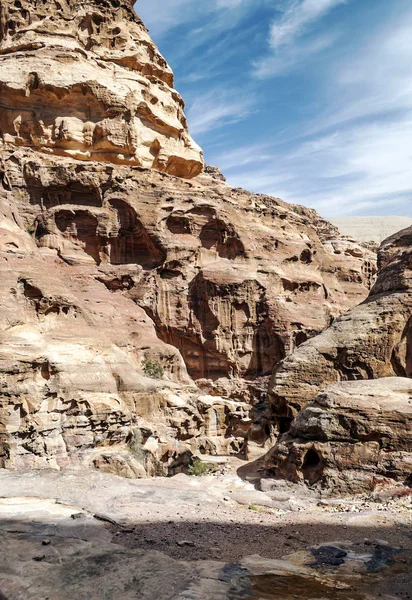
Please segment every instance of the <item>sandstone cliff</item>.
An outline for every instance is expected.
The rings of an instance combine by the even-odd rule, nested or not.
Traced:
[[[214,168],[202,173],[201,152],[188,136],[181,99],[172,87],[173,75],[130,6],[126,1],[41,3],[35,0],[1,4],[0,99],[3,108],[0,118],[0,260],[2,281],[0,311],[0,467],[61,466],[81,458],[100,468],[132,476],[173,473],[184,467],[192,454],[238,451],[251,426],[250,405],[266,399],[260,383],[290,351],[329,325],[334,318],[366,297],[375,275],[375,254],[340,234],[312,210],[230,187]],[[261,425],[267,438],[267,420],[260,418]]]
[[[151,167],[177,176],[190,178],[202,172],[203,161],[201,151],[188,134],[183,100],[173,88],[173,73],[149,36],[144,26],[133,10],[132,0],[65,0],[61,1],[21,0],[15,2],[4,0],[0,9],[0,135],[4,142],[34,148],[44,153],[81,159]]]
[[[379,251],[379,275],[368,299],[335,321],[329,329],[304,344],[282,362],[270,383],[273,414],[282,435],[265,460],[267,468],[278,477],[284,477],[295,481],[304,480],[309,484],[320,486],[332,492],[357,492],[374,490],[376,486],[393,483],[411,484],[412,445],[410,440],[412,387],[410,381],[412,374],[412,289],[411,284],[412,228],[407,228],[385,240]]]
[[[379,273],[378,278],[367,300],[336,320],[326,331],[304,344],[281,364],[274,375],[271,386],[273,407],[276,417],[287,426],[287,422],[304,406],[315,398],[319,391],[331,383],[343,380],[370,379],[393,376],[410,377],[412,373],[411,352],[411,340],[412,280],[411,276],[412,228],[407,228],[385,240],[380,249],[378,257]]]

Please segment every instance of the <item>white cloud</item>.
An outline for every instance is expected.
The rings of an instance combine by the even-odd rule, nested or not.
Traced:
[[[325,50],[332,45],[333,45],[337,38],[337,33],[330,32],[330,33],[323,34],[314,39],[301,44],[297,43],[288,48],[286,52],[275,52],[265,57],[252,62],[254,69],[253,76],[259,79],[281,75],[287,72],[297,64],[301,64],[311,56],[315,55]]]
[[[295,65],[303,62],[310,56],[320,53],[333,44],[337,38],[336,32],[326,32],[306,40],[301,39],[306,33],[313,26],[329,12],[341,4],[345,4],[347,0],[293,0],[284,11],[283,16],[271,24],[269,39],[270,53],[263,57],[252,62],[254,69],[254,76],[260,79],[279,75],[289,70]]]
[[[295,0],[285,12],[280,21],[272,23],[270,33],[270,46],[276,50],[283,46],[293,44],[298,37],[305,33],[306,29],[324,16],[331,10],[340,4],[344,3],[346,0]]]
[[[254,0],[210,0],[206,3],[202,3],[197,0],[140,0],[135,6],[136,11],[148,27],[155,38],[159,38],[175,27],[192,23],[206,23],[205,27],[195,27],[192,32],[192,37],[199,38],[201,32],[201,39],[211,36],[217,31],[236,26],[239,18],[243,16],[244,9],[251,5]],[[208,19],[213,16],[213,20]]]
[[[356,31],[344,51],[337,45],[331,61],[325,49],[334,45],[341,30],[336,20],[333,28],[321,27],[321,19],[338,6],[345,4],[344,0],[285,0],[282,15],[271,24],[267,55],[254,60],[254,78],[240,68],[242,89],[228,90],[232,73],[221,69],[220,61],[234,56],[240,44],[247,43],[247,26],[236,27],[252,7],[265,0],[211,0],[207,7],[194,0],[141,0],[139,6],[150,13],[158,31],[164,32],[182,23],[193,23],[176,53],[188,80],[194,81],[192,96],[197,95],[189,104],[188,117],[192,134],[214,141],[215,155],[211,155],[211,145],[205,147],[208,161],[221,167],[232,185],[282,197],[289,201],[313,206],[325,216],[360,214],[411,214],[412,182],[412,57],[412,12],[405,1],[406,10],[393,10],[391,18],[379,26],[378,20],[360,32]],[[274,116],[272,125],[267,108],[277,94],[278,82],[269,81],[269,77],[282,74],[323,51],[321,77],[316,79],[316,106],[303,106],[295,126],[286,120],[287,132],[273,133],[279,116]],[[259,144],[248,123],[244,130],[251,133],[251,139],[239,148],[219,129],[248,118],[261,106],[268,121],[268,132]],[[212,89],[198,94],[210,72],[223,75]],[[295,110],[294,90],[287,90],[286,103],[291,97],[291,111]],[[281,0],[266,0],[267,6],[279,6]],[[229,44],[225,34],[230,30],[233,44]],[[203,43],[201,54],[192,50]],[[204,135],[211,131],[214,135],[208,138]],[[274,106],[282,108],[280,102],[274,102]]]
[[[358,46],[354,45],[352,51],[334,62],[324,74],[322,89],[318,91],[323,109],[304,127],[298,123],[295,133],[289,132],[289,139],[275,140],[259,167],[229,164],[226,175],[232,184],[282,197],[287,201],[311,205],[325,216],[360,214],[398,214],[411,215],[412,183],[412,81],[412,10],[397,15],[378,29],[364,33]],[[236,153],[241,156],[241,148]]]
[[[306,141],[286,152],[281,147],[261,154],[260,167],[229,161],[226,174],[233,185],[281,197],[290,202],[312,206],[326,217],[355,214],[386,214],[397,213],[412,214],[410,202],[412,195],[412,110],[401,119],[393,122],[366,122]],[[237,157],[242,157],[242,149],[237,149]],[[245,157],[250,148],[245,148]]]
[[[197,96],[191,105],[187,113],[188,120],[191,133],[194,136],[214,130],[228,124],[237,122],[243,119],[250,114],[251,108],[254,103],[254,99],[252,95],[248,94],[235,94],[222,90],[213,90],[203,95]]]
[[[198,8],[192,0],[157,0],[139,0],[135,7],[137,13],[149,28],[152,34],[156,37],[161,35],[171,28],[182,22],[190,22],[196,15]]]

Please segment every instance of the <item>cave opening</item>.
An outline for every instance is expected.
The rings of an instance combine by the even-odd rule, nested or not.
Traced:
[[[109,250],[111,264],[117,265],[122,264],[140,264],[143,268],[152,269],[162,264],[166,257],[165,253],[160,246],[151,236],[138,218],[134,209],[127,202],[117,199],[113,199],[109,203],[116,213],[117,217],[117,225],[112,232],[109,240],[110,252]]]
[[[228,226],[221,219],[213,219],[204,225],[199,236],[202,246],[209,250],[215,247],[218,254],[221,258],[226,258],[230,260],[245,256],[245,250],[242,242],[231,228]]]
[[[302,469],[302,473],[305,479],[312,485],[318,481],[323,473],[323,469],[321,457],[317,451],[313,447],[307,451],[307,452],[304,458]]]
[[[65,186],[56,186],[47,188],[43,194],[42,203],[44,208],[48,210],[56,206],[67,205],[67,204],[86,207],[90,206],[95,207],[102,207],[102,201],[99,192],[95,188],[86,186],[77,182],[72,182]]]
[[[56,225],[60,232],[66,237],[79,242],[85,253],[92,257],[98,266],[101,262],[100,252],[101,246],[101,242],[100,237],[97,232],[98,226],[98,222],[97,218],[86,210],[73,211],[67,210],[56,212],[55,219]]]
[[[253,343],[253,351],[250,363],[246,373],[247,378],[253,378],[257,377],[268,376],[272,374],[276,366],[284,359],[286,355],[284,343],[281,337],[275,332],[273,323],[270,318],[265,318],[261,324],[257,328],[254,334]]]

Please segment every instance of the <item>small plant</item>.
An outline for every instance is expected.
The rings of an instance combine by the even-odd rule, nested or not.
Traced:
[[[164,369],[159,361],[152,360],[148,357],[145,357],[142,364],[143,370],[146,376],[155,379],[163,379],[164,373]]]
[[[26,229],[29,234],[29,235],[33,236],[36,230],[36,228],[35,224],[29,224]]]
[[[293,207],[292,210],[295,214],[301,215],[301,216],[305,214],[305,210],[303,206],[297,205]]]
[[[256,511],[260,512],[259,511],[259,507],[255,505],[252,504],[248,506],[249,510]]]
[[[189,467],[189,475],[194,476],[203,476],[217,472],[219,468],[218,466],[210,463],[206,463],[202,462],[199,458],[195,457],[192,461],[192,463]]]
[[[145,463],[146,453],[143,447],[142,435],[140,429],[135,429],[130,432],[127,442],[128,447],[130,451],[133,456],[140,464],[144,465]]]

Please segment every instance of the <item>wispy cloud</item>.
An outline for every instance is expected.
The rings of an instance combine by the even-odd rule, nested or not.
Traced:
[[[156,37],[160,36],[168,30],[183,22],[189,22],[195,18],[198,9],[195,3],[190,0],[169,0],[166,2],[163,0],[141,0],[135,4],[135,10],[142,18],[145,23],[150,24],[150,32]]]
[[[307,28],[323,17],[331,10],[340,4],[345,3],[345,0],[294,0],[282,17],[279,22],[272,23],[270,33],[270,46],[275,50],[287,45],[293,44],[297,38],[306,32]]]
[[[151,34],[157,39],[176,27],[180,27],[192,23],[197,23],[191,32],[193,40],[199,41],[199,34],[203,37],[213,35],[214,31],[224,29],[228,27],[234,27],[245,6],[251,5],[252,0],[210,0],[206,3],[202,3],[195,0],[139,0],[135,7],[137,12],[145,22],[150,23]],[[208,26],[198,26],[202,21]],[[208,16],[213,16],[213,21],[209,20]]]
[[[410,201],[412,194],[412,62],[412,11],[408,0],[376,0],[366,3],[349,0],[212,0],[206,5],[189,0],[140,0],[138,7],[150,12],[156,28],[169,48],[166,54],[178,72],[178,82],[188,103],[188,118],[191,131],[202,142],[208,161],[221,167],[231,184],[315,207],[325,216],[373,214],[411,214]]]
[[[312,40],[308,40],[304,43],[298,43],[288,46],[287,51],[274,52],[259,59],[252,62],[253,68],[253,76],[259,79],[278,76],[289,72],[297,64],[304,64],[311,57],[325,50],[334,44],[338,37],[338,32],[331,32],[317,36]]]
[[[310,57],[323,51],[333,44],[338,36],[337,32],[330,32],[318,34],[311,38],[302,40],[301,38],[325,16],[333,9],[340,5],[345,4],[347,0],[292,0],[280,18],[272,22],[268,41],[269,45],[269,54],[252,62],[254,69],[254,77],[263,78],[279,75],[291,69],[294,65],[302,63]]]
[[[211,131],[226,125],[238,122],[249,115],[255,100],[252,95],[248,94],[238,97],[240,95],[220,89],[211,91],[203,95],[197,96],[191,105],[187,114],[191,132],[195,136]]]

